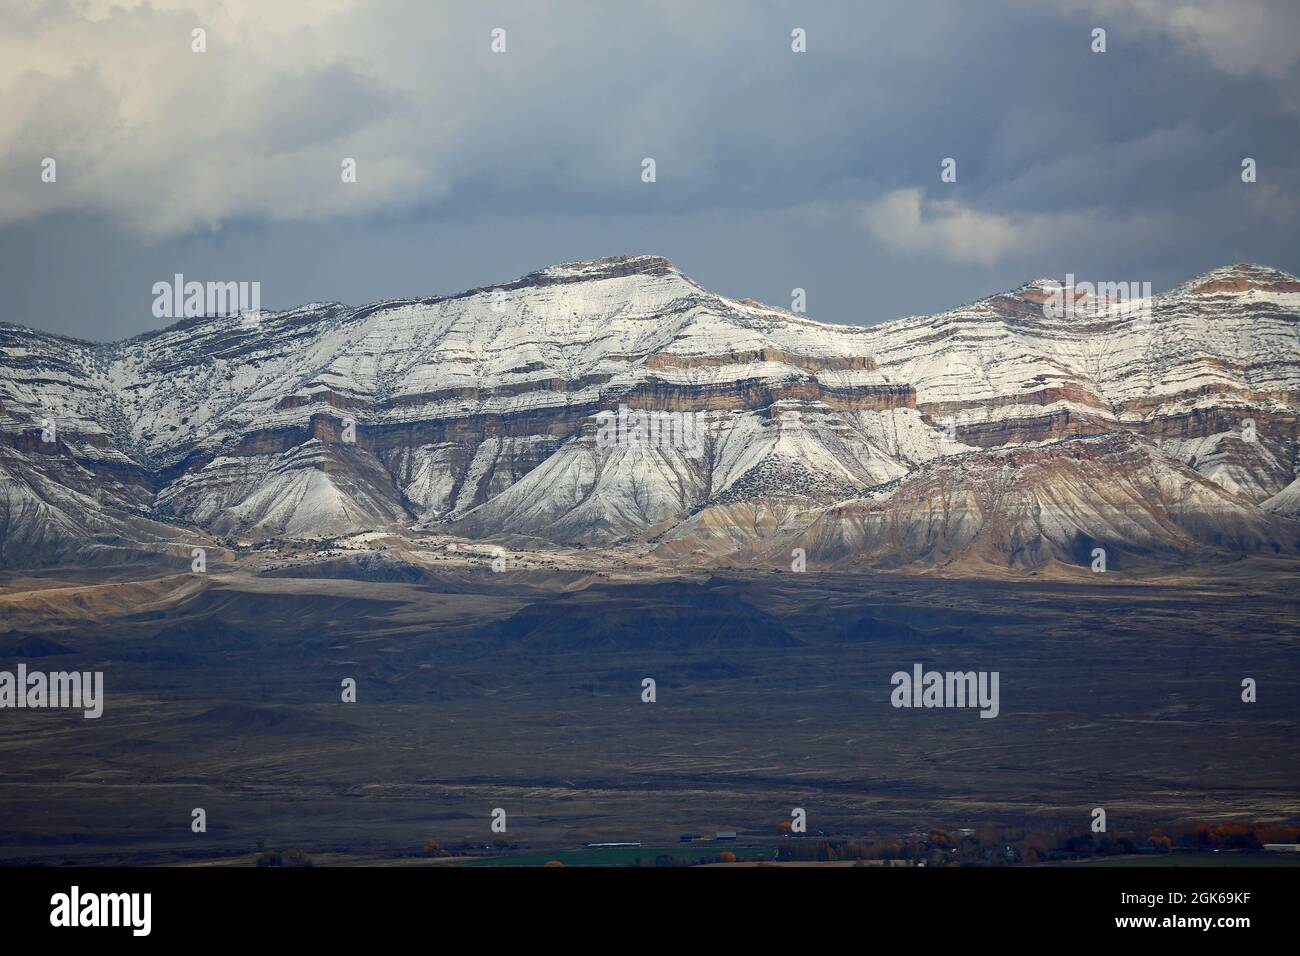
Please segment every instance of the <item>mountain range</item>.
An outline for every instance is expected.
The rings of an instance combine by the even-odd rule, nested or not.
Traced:
[[[507,283],[444,297],[390,300],[359,307],[320,302],[277,313],[191,318],[117,344],[84,342],[0,322],[0,568],[108,564],[211,544],[235,553],[300,541],[331,545],[378,531],[410,543],[431,539],[492,542],[505,548],[616,549],[676,566],[789,566],[798,548],[810,566],[1038,569],[1051,564],[1087,567],[1100,546],[1114,568],[1147,560],[1184,561],[1300,551],[1300,279],[1275,269],[1245,263],[1213,270],[1131,308],[1085,309],[1055,318],[1042,306],[1058,285],[1044,278],[948,311],[869,325],[825,324],[786,310],[709,292],[659,256],[632,256],[556,265]],[[621,408],[700,416],[703,447],[640,442],[611,447],[597,440],[598,415]]]

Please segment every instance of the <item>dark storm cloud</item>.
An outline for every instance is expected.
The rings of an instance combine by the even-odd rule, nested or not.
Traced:
[[[865,322],[952,305],[1047,272],[1149,279],[1161,287],[1225,262],[1252,258],[1295,271],[1300,263],[1295,217],[1299,182],[1296,14],[1289,4],[1111,0],[1035,3],[580,3],[438,4],[422,2],[283,4],[165,0],[151,4],[32,5],[11,17],[0,53],[0,245],[5,320],[101,339],[160,325],[149,313],[151,283],[174,274],[261,281],[265,306],[447,292],[511,277],[556,261],[621,253],[660,252],[711,288],[786,305],[794,285],[807,288],[811,314],[830,321]],[[39,183],[42,157],[59,159],[58,184]],[[1260,182],[1240,183],[1241,157],[1258,159]],[[208,28],[208,53],[189,52],[193,26]],[[1107,29],[1107,53],[1089,52],[1092,27]],[[356,157],[358,183],[341,183],[339,162]],[[942,158],[957,159],[957,183],[939,182]],[[808,53],[790,52],[792,28],[807,30]],[[489,32],[506,28],[507,53],[491,53]],[[641,160],[655,158],[658,182],[641,182]]]

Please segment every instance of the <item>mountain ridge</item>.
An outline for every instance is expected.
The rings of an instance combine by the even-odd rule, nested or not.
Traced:
[[[383,299],[357,304],[331,300],[303,303],[281,310],[263,309],[262,313],[278,316],[313,311],[340,309],[355,313],[404,304],[430,304],[491,293],[498,289],[506,290],[544,284],[529,281],[572,267],[586,267],[609,263],[649,260],[659,263],[706,293],[721,298],[730,298],[709,291],[680,269],[667,257],[651,253],[608,256],[590,260],[571,260],[540,268],[506,282],[472,287],[453,293]],[[157,329],[149,329],[121,339],[97,340],[44,331],[32,326],[0,319],[0,328],[26,330],[42,336],[90,347],[115,347],[192,326],[196,323],[220,317],[212,315],[178,319]],[[1281,269],[1261,263],[1243,261],[1213,268],[1154,295],[1158,296],[1196,287],[1213,278],[1244,273],[1266,274],[1281,282],[1295,285],[1287,291],[1300,291],[1300,277]],[[908,313],[853,328],[874,328],[891,323],[940,315],[1032,289],[1042,288],[1047,283],[1064,283],[1065,277],[1044,276],[1028,280],[1013,288],[996,292],[952,306],[937,313]],[[821,320],[745,296],[735,301],[787,316],[794,320],[824,326],[836,327],[846,324]]]
[[[191,318],[122,342],[94,344],[0,323],[0,522],[10,544],[0,549],[0,567],[63,562],[85,553],[153,548],[198,529],[250,544],[269,538],[315,539],[371,531],[536,537],[567,546],[700,539],[704,561],[743,553],[768,560],[798,534],[791,525],[862,491],[900,482],[929,462],[1123,431],[1143,441],[1176,485],[1190,470],[1223,492],[1202,507],[1242,510],[1238,522],[1290,522],[1300,402],[1300,279],[1252,262],[1219,267],[1148,299],[1146,320],[1112,307],[1054,318],[1043,309],[1047,277],[929,316],[908,316],[869,326],[840,325],[708,291],[661,256],[645,255],[558,263],[500,285],[430,298],[385,300],[357,307],[318,302],[257,318]],[[700,416],[705,440],[697,457],[672,447],[605,448],[596,441],[595,418],[620,406],[655,414]],[[43,421],[58,433],[54,442],[41,441]],[[1174,520],[1162,548],[1183,534]]]

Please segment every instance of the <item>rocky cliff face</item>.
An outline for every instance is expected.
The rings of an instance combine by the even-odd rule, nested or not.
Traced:
[[[100,346],[0,324],[0,562],[23,566],[185,542],[204,532],[241,539],[333,537],[357,531],[443,529],[474,537],[526,536],[574,545],[642,540],[668,557],[771,560],[796,540],[827,560],[912,561],[965,552],[1013,565],[1077,558],[1079,539],[1130,542],[1134,550],[1293,548],[1293,493],[1300,400],[1300,282],[1285,273],[1246,264],[1220,269],[1150,299],[1145,312],[1100,309],[1049,319],[1042,305],[1052,289],[1046,279],[945,313],[866,327],[825,325],[781,310],[709,293],[658,256],[562,264],[502,285],[443,298],[381,302],[358,309],[323,303],[258,317],[194,318],[123,343]],[[597,416],[621,407],[701,426],[696,447],[644,435],[602,443]],[[1049,486],[1110,511],[1160,515],[1158,534],[1135,518],[1103,522],[1070,508],[1037,524]],[[1024,497],[1013,516],[983,503],[981,486],[1011,468]],[[1092,485],[1157,474],[1142,490],[1104,507],[1115,489]],[[1085,468],[1096,448],[1112,448],[1113,471]]]

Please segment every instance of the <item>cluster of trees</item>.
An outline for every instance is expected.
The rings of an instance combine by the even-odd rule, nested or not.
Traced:
[[[309,867],[313,865],[309,855],[305,851],[297,849],[292,849],[284,851],[263,850],[257,857],[256,866],[261,867]]]
[[[937,826],[922,833],[882,836],[874,832],[858,840],[839,840],[817,837],[787,839],[780,842],[774,858],[778,861],[903,861],[934,866],[1033,864],[1098,856],[1170,852],[1176,850],[1252,850],[1269,843],[1300,843],[1300,825],[1281,826],[1233,821],[1224,823],[1193,823],[1141,832],[1094,833],[1086,827],[1073,829],[1060,827],[1049,830],[995,827],[950,832]],[[681,855],[668,853],[636,858],[635,865],[645,867],[681,867],[738,861],[738,854],[728,849],[702,855]],[[446,847],[430,838],[424,845],[422,855],[439,858],[478,855],[485,849],[480,843]],[[304,852],[292,850],[281,853],[262,852],[257,865],[312,865]],[[519,849],[518,845],[497,839],[492,848],[499,853]],[[780,833],[791,837],[787,820],[777,825]],[[550,861],[546,866],[560,866],[559,861]]]
[[[1095,855],[1110,855],[1130,853],[1165,853],[1179,850],[1257,850],[1267,843],[1300,843],[1300,827],[1231,821],[1214,824],[1196,822],[1170,827],[1152,829],[1144,835],[1138,832],[1120,832],[1112,834],[1057,830],[1049,834],[1039,833],[1027,834],[1015,845],[1025,862]]]
[[[436,840],[431,839],[425,842],[423,850],[424,854],[428,856],[441,857],[449,857],[453,856],[452,851],[444,847]]]
[[[416,855],[443,858],[478,855],[483,855],[481,851],[488,848],[483,844],[462,842],[453,846],[445,846],[435,839],[430,838],[425,842],[422,852]],[[520,848],[518,843],[513,844],[505,840],[497,839],[490,847],[498,853],[503,853],[507,851],[516,851]]]
[[[860,841],[840,841],[823,839],[786,841],[778,849],[778,860],[842,861],[905,860],[928,865],[997,865],[1030,864],[1095,856],[1170,852],[1174,850],[1255,850],[1267,843],[1300,843],[1300,827],[1230,822],[1217,824],[1193,823],[1178,827],[1139,832],[1094,833],[1089,829],[1056,828],[1048,831],[990,827],[967,832],[952,833],[935,827],[922,834],[882,837],[874,833]]]
[[[661,854],[652,858],[648,857],[638,857],[635,861],[635,865],[641,867],[686,867],[718,863],[737,863],[738,857],[736,853],[724,850],[712,855],[690,857],[678,856],[670,854]]]
[[[1166,848],[1179,847],[1191,849],[1215,849],[1219,850],[1258,849],[1265,844],[1278,843],[1300,843],[1300,826],[1238,822],[1234,821],[1219,824],[1193,823],[1168,833],[1158,830],[1152,831],[1152,840],[1159,838]]]
[[[926,849],[923,843],[915,841],[838,841],[819,839],[812,841],[800,841],[781,845],[778,849],[777,856],[778,861],[813,861],[826,862],[907,859],[921,860],[926,858]]]

